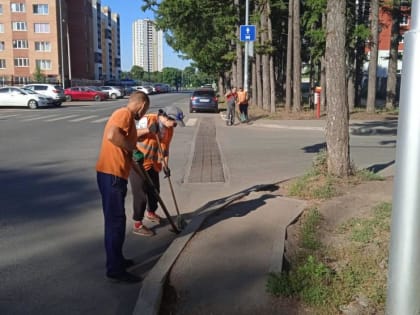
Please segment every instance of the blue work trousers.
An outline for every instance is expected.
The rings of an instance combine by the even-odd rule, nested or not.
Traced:
[[[125,206],[125,199],[127,192],[127,180],[113,175],[97,172],[97,182],[102,197],[102,201],[105,227],[105,238],[104,236],[106,255],[106,270],[108,276],[113,276],[121,274],[125,272],[124,263],[124,257],[122,251],[123,245],[125,238],[126,223]]]

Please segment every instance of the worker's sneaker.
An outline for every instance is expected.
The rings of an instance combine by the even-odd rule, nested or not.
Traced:
[[[145,236],[153,236],[154,234],[152,230],[142,224],[138,227],[134,226],[133,231],[133,233],[138,235]]]
[[[146,218],[151,221],[153,222],[160,223],[162,220],[163,219],[154,212],[148,211],[146,213]]]

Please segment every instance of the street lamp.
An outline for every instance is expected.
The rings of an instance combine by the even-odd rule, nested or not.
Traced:
[[[248,91],[248,58],[249,42],[247,39],[245,42],[245,47],[244,66],[244,83],[243,88],[244,86],[244,91]],[[246,4],[245,9],[246,7],[245,16],[245,25],[248,25],[249,21],[249,0],[246,0]]]

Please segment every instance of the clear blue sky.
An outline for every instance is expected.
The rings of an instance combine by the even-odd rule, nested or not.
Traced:
[[[127,71],[131,69],[132,63],[132,39],[131,41],[132,33],[132,24],[135,20],[142,19],[154,19],[153,12],[144,12],[140,9],[144,2],[140,0],[101,0],[101,6],[109,6],[112,12],[120,14],[121,44],[121,56],[122,70]],[[163,64],[164,67],[173,67],[181,70],[190,65],[190,62],[179,58],[177,53],[170,47],[167,44],[164,39],[163,51],[164,49]]]

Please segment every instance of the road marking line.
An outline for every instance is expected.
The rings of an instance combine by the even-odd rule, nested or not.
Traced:
[[[19,116],[16,114],[12,115],[5,115],[1,116],[0,114],[0,119],[12,117]]]
[[[62,120],[74,117],[76,117],[79,115],[66,115],[68,116],[63,116],[59,117],[46,120],[47,122],[51,122],[55,121]]]
[[[91,122],[92,123],[98,123],[102,122],[107,121],[109,117],[105,117],[105,118],[98,119]]]
[[[77,122],[93,118],[97,117],[97,115],[89,115],[91,116],[87,116],[83,117],[70,120],[68,121],[73,122]]]
[[[45,116],[35,117],[27,119],[23,119],[22,121],[26,121],[24,122],[38,120],[48,118],[55,117],[59,115],[57,114],[53,114],[55,115],[49,115]]]
[[[197,119],[198,118],[192,118],[188,119],[188,120],[185,125],[188,126],[192,126],[196,125]]]

